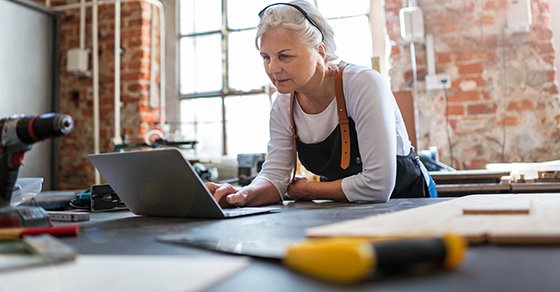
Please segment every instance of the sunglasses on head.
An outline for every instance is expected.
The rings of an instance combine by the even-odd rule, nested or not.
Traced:
[[[267,6],[261,10],[258,14],[259,17],[262,17],[267,9],[273,6],[282,5],[284,5],[292,7],[298,10],[309,22],[312,25],[320,32],[322,37],[322,42],[324,39],[324,34],[315,22],[305,10],[299,6],[294,4],[288,3],[275,3]]]

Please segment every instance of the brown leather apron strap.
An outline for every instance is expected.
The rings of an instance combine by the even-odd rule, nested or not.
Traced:
[[[350,141],[349,124],[347,116],[344,94],[343,93],[343,81],[342,79],[343,71],[346,65],[346,62],[339,62],[338,69],[335,78],[335,90],[337,105],[337,113],[339,118],[339,122],[341,134],[341,162],[340,167],[343,169],[348,169],[350,162]],[[293,152],[293,164],[292,181],[295,177],[297,169],[297,147],[296,143],[297,135],[295,130],[294,111],[294,101],[296,97],[295,91],[290,94],[290,115]]]
[[[294,108],[295,92],[292,92],[290,96],[290,105],[291,127],[293,155],[293,165],[292,180],[295,179],[296,172],[297,168],[297,147],[296,143],[297,135],[295,131],[294,112]]]
[[[342,169],[347,169],[350,163],[350,138],[348,121],[346,109],[345,100],[343,92],[343,82],[342,78],[344,67],[345,69],[346,63],[344,62],[339,62],[337,73],[335,77],[335,87],[337,106],[337,111],[338,115],[341,134],[341,163],[340,165]]]

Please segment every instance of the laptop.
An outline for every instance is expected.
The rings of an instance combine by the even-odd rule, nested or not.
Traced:
[[[266,213],[281,208],[275,207],[265,207],[221,208],[202,180],[189,162],[177,148],[165,148],[153,150],[94,154],[88,156],[92,163],[106,180],[133,214],[149,216],[197,218],[225,218]]]

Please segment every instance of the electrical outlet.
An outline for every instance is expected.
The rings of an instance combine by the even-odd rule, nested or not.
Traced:
[[[89,72],[88,71],[88,67],[89,51],[86,49],[77,48],[73,48],[67,51],[67,71],[72,73],[78,76],[88,76]]]
[[[426,80],[426,90],[434,90],[449,89],[451,86],[451,79],[449,74],[436,74],[432,75],[426,75],[425,82]]]

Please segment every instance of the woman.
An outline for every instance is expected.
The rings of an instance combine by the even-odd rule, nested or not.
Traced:
[[[385,202],[391,197],[430,197],[428,183],[431,179],[421,164],[411,146],[402,117],[389,86],[380,74],[371,69],[350,64],[332,64],[337,59],[332,29],[317,9],[306,1],[295,1],[288,3],[277,3],[267,6],[259,13],[260,21],[257,31],[256,44],[263,59],[265,71],[279,92],[271,111],[270,124],[270,139],[267,158],[260,173],[251,184],[239,190],[228,184],[206,183],[209,189],[221,205],[225,207],[273,204],[285,199],[303,200],[322,199],[351,202]],[[310,171],[323,177],[320,182],[295,177],[296,150],[301,163]]]

